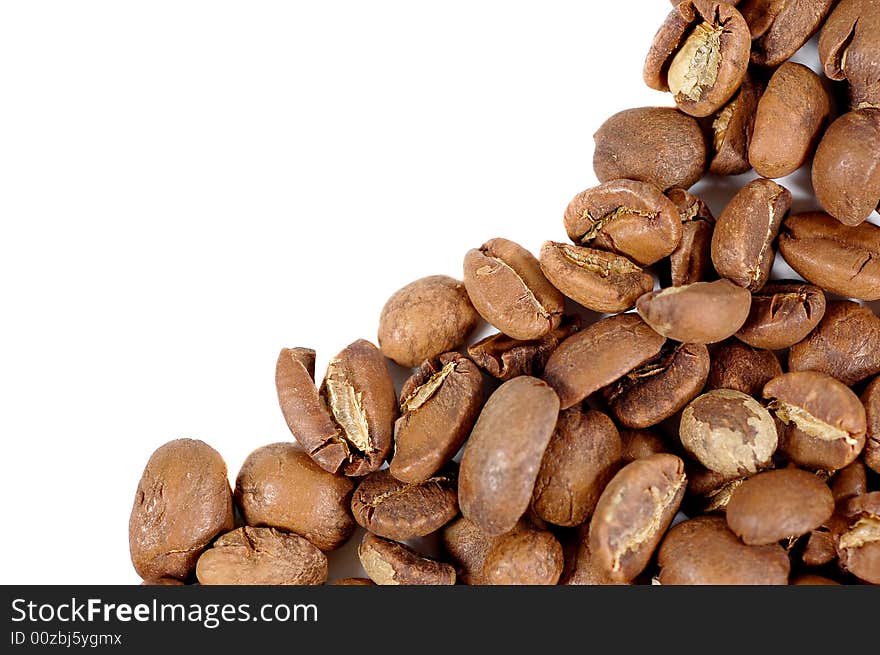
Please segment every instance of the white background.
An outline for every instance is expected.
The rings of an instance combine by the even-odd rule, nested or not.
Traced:
[[[187,2],[183,0],[3,3],[0,15],[0,272],[2,279],[0,470],[6,524],[0,544],[0,583],[138,583],[128,558],[127,521],[137,481],[152,450],[179,435],[205,439],[225,456],[232,479],[251,449],[290,437],[276,403],[273,366],[281,346],[308,345],[319,350],[318,376],[331,356],[357,337],[375,339],[379,310],[392,291],[420,276],[439,273],[460,276],[463,253],[493,236],[506,236],[536,251],[546,238],[563,240],[562,213],[572,195],[593,184],[591,135],[614,111],[670,101],[642,85],[641,66],[651,38],[670,7],[668,0],[521,2],[458,1]],[[742,179],[710,197],[716,214]],[[799,58],[815,66],[815,51]],[[800,198],[796,211],[812,206]]]

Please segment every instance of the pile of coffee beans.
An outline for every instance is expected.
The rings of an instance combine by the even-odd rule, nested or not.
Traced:
[[[327,553],[347,543],[359,525],[366,531],[357,551],[367,578],[347,578],[336,584],[880,584],[880,318],[863,302],[880,300],[880,228],[867,220],[880,202],[880,0],[688,0],[675,5],[649,49],[643,76],[649,87],[670,93],[675,107],[634,108],[612,116],[595,134],[594,168],[600,184],[577,194],[561,214],[569,242],[547,241],[537,257],[510,239],[494,238],[464,253],[462,280],[437,275],[414,281],[392,295],[379,316],[378,345],[359,339],[334,356],[318,385],[313,349],[285,348],[277,359],[276,384],[281,410],[295,441],[262,446],[248,457],[231,490],[222,457],[203,442],[182,438],[155,451],[138,486],[129,526],[132,562],[148,584],[320,584],[329,580]],[[735,175],[754,169],[761,176],[738,190],[717,217],[689,189],[706,174]],[[774,180],[809,165],[820,212],[791,214],[792,193]],[[789,58],[816,33],[826,80]],[[777,252],[802,279],[770,280]],[[440,558],[412,548],[430,534],[442,546]],[[397,391],[388,359],[412,373]],[[473,343],[472,335],[483,320],[499,332]]]

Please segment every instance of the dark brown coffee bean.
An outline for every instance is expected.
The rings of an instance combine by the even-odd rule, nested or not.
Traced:
[[[451,565],[422,556],[405,545],[366,533],[359,547],[358,553],[362,566],[372,581],[379,585],[454,585],[456,580],[455,570]]]
[[[803,574],[792,579],[790,583],[791,585],[802,586],[815,586],[838,585],[841,584],[829,578],[813,574]]]
[[[549,358],[543,376],[559,395],[562,409],[567,409],[659,354],[665,340],[635,314],[621,314],[600,320],[565,340]]]
[[[676,205],[682,224],[682,236],[677,247],[670,255],[671,286],[681,286],[709,279],[713,272],[711,260],[711,241],[715,220],[707,205],[699,198],[680,188],[669,189],[666,195]]]
[[[667,342],[658,356],[630,372],[603,390],[603,395],[616,419],[626,427],[635,428],[651,427],[674,415],[703,390],[708,375],[710,363],[708,350],[705,345]]]
[[[380,318],[378,336],[379,345],[384,355],[405,367],[414,367],[445,352],[459,348],[479,322],[479,316],[471,303],[463,283],[450,277],[439,275],[419,279],[394,293],[384,305]]]
[[[639,296],[653,289],[654,281],[651,275],[625,257],[601,250],[548,241],[542,247],[540,258],[541,267],[548,280],[565,295],[588,309],[602,313],[615,313],[631,309]]]
[[[355,490],[351,503],[352,512],[357,523],[374,534],[390,539],[402,541],[427,535],[434,532],[453,519],[458,514],[457,493],[457,465],[447,468],[423,482],[408,484],[395,479],[388,470],[377,471],[364,478]]]
[[[375,586],[375,584],[372,580],[365,578],[350,577],[338,580],[330,583],[333,586]]]
[[[677,511],[685,492],[686,480],[682,461],[674,455],[659,454],[627,464],[609,483],[599,499],[589,530],[589,547],[597,567],[615,581],[630,581],[643,571]]]
[[[494,334],[468,347],[468,353],[476,364],[495,378],[506,380],[523,375],[540,376],[543,372],[546,363],[552,353],[561,342],[579,330],[581,326],[581,319],[577,316],[565,316],[557,328],[541,339],[523,341],[512,339],[501,333]]]
[[[680,428],[680,438],[685,449],[707,468],[730,478],[754,473],[768,465],[778,443],[776,426],[770,414],[754,399],[740,392],[727,389],[718,389],[702,395],[689,404],[683,411]]]
[[[739,391],[753,397],[760,397],[766,383],[783,373],[779,360],[772,351],[757,349],[735,340],[730,340],[720,344],[712,353],[707,385],[708,390],[727,389]]]
[[[484,574],[488,584],[497,585],[556,585],[563,570],[563,553],[561,545],[551,532],[536,530],[516,530],[497,539],[487,554],[484,566]]]
[[[445,527],[442,532],[442,541],[446,552],[450,560],[455,565],[459,581],[467,585],[484,585],[488,583],[484,575],[484,564],[488,553],[492,546],[500,537],[487,535],[474,523],[465,517],[461,517]]]
[[[496,238],[485,243],[481,248],[470,250],[464,258],[464,283],[473,305],[483,318],[502,332],[515,339],[538,339],[548,334],[559,325],[564,308],[564,299],[561,293],[545,278],[535,257],[519,245],[506,239]]]
[[[740,13],[731,5],[715,0],[687,0],[677,5],[656,34],[644,67],[644,80],[649,87],[661,91],[670,91],[679,109],[693,116],[702,117],[711,115],[720,109],[740,87],[748,68],[751,40],[748,25]]]
[[[811,531],[808,537],[801,556],[802,561],[806,566],[813,567],[823,566],[833,561],[837,558],[834,542],[834,532],[829,526],[833,525],[838,518],[832,514],[832,518],[827,521],[821,526]]]
[[[734,491],[726,509],[726,518],[729,528],[748,545],[766,545],[791,537],[803,535],[818,527],[830,517],[834,510],[834,501],[830,489],[819,477],[806,471],[789,468],[760,473],[746,480]]]
[[[815,286],[795,281],[782,281],[768,283],[762,290],[753,293],[749,317],[735,337],[755,348],[778,350],[787,348],[804,339],[818,324],[824,315],[826,307],[826,300],[823,291]]]
[[[833,293],[848,297],[869,300],[880,300],[880,227],[866,222],[854,227],[843,225],[827,214],[816,212],[791,216],[783,226],[779,241],[781,254],[793,269],[806,279]]]
[[[751,60],[755,65],[773,67],[783,64],[803,46],[819,28],[836,0],[799,0],[792,2],[785,0],[743,0],[738,8],[749,25],[752,39]]]
[[[712,239],[712,260],[716,270],[722,276],[751,291],[759,291],[768,280],[775,254],[773,246],[781,224],[791,205],[791,195],[788,190],[769,180],[759,179],[748,184],[733,197],[717,220]]]
[[[498,535],[510,531],[528,507],[543,455],[553,433],[559,412],[559,399],[551,387],[539,379],[523,376],[504,383],[489,398],[480,415],[463,452],[458,489],[462,514],[478,525],[480,529],[490,535]]]
[[[715,117],[712,124],[713,144],[713,155],[710,162],[709,171],[717,175],[737,175],[748,172],[752,167],[749,161],[749,148],[754,128],[757,106],[765,86],[761,81],[747,74],[739,90]]]
[[[858,397],[846,386],[825,374],[808,371],[787,373],[772,380],[766,385],[762,395],[771,401],[768,407],[785,426],[781,433],[780,450],[793,462],[803,467],[831,471],[843,468],[855,460],[865,445],[866,419],[865,410]]]
[[[556,428],[544,454],[534,488],[532,506],[538,516],[549,523],[568,527],[580,525],[589,518],[604,488],[620,466],[621,454],[621,440],[614,423],[603,413],[591,410],[584,413],[573,407],[561,413]]]
[[[199,583],[203,585],[320,585],[326,581],[328,569],[327,559],[321,551],[304,538],[294,534],[289,534],[269,528],[243,527],[222,535],[198,560],[196,572]]]
[[[620,437],[622,444],[621,459],[625,463],[648,457],[655,454],[669,452],[669,447],[661,435],[654,431],[645,429],[639,429],[637,430],[620,430]]]
[[[880,372],[880,319],[868,308],[849,301],[828,303],[825,315],[815,330],[805,339],[791,348],[787,367],[792,371],[814,370],[828,374],[847,385],[853,385]]]
[[[235,500],[247,525],[272,527],[299,534],[324,551],[334,550],[347,541],[355,527],[350,508],[351,496],[354,485],[350,478],[326,472],[294,443],[276,443],[258,449],[249,455],[242,466],[236,481]]]
[[[876,55],[880,46],[880,5],[874,0],[841,0],[824,25],[819,42],[819,54],[826,75],[833,80],[847,80],[849,85],[851,108],[880,107],[880,62]]]
[[[300,349],[284,349],[279,356],[276,368],[276,385],[280,406],[290,430],[309,455],[326,471],[353,476],[363,475],[380,468],[392,446],[392,424],[397,415],[397,403],[393,384],[384,357],[374,345],[364,340],[358,340],[343,350],[330,362],[320,392],[315,388],[312,376],[303,362]]]
[[[742,543],[728,528],[723,518],[704,516],[682,522],[671,529],[662,542],[657,556],[660,569],[659,582],[664,585],[786,585],[790,570],[790,562],[783,548],[777,544],[761,546],[749,546]]]
[[[191,575],[202,552],[218,534],[234,527],[233,503],[225,464],[219,454],[204,442],[190,439],[179,439],[165,444],[154,452],[147,463],[137,488],[129,523],[129,543],[132,562],[137,573],[144,579],[167,577],[185,579]]]
[[[749,313],[751,302],[751,293],[726,279],[712,282],[700,282],[678,287],[672,287],[648,293],[638,300],[636,306],[639,314],[655,331],[664,336],[685,343],[715,343],[731,336],[741,328]]]
[[[708,143],[704,134],[696,120],[675,109],[660,107],[644,107],[622,111],[609,118],[594,135],[595,147],[593,161],[594,172],[601,183],[621,179],[635,180],[654,184],[664,190],[674,187],[689,188],[701,179],[706,168]]]
[[[455,456],[470,433],[481,408],[483,399],[483,380],[479,369],[468,358],[453,352],[424,362],[403,385],[400,397],[400,416],[394,425],[395,441],[395,453],[390,465],[391,474],[401,481],[413,483],[428,479]]]
[[[847,519],[846,527],[837,537],[835,545],[842,568],[864,581],[873,584],[880,584],[880,492],[872,492],[852,498],[846,502],[842,515]]]
[[[876,473],[880,473],[880,377],[873,380],[865,390],[861,398],[866,410],[867,431],[866,444],[863,452],[865,465]]]
[[[880,168],[877,164],[877,153],[880,149],[880,108],[866,108],[843,115],[830,125],[817,148],[812,170],[812,182],[817,199],[825,210],[843,224],[853,226],[864,222],[880,204]]]
[[[838,504],[848,499],[868,492],[867,483],[867,476],[865,466],[861,461],[857,460],[837,472],[834,476],[831,483],[831,489],[835,502]]]
[[[679,243],[682,232],[681,221],[676,207],[655,184],[624,179],[610,180],[580,193],[570,203],[565,211],[564,222],[568,237],[576,244],[589,246],[625,255],[641,265],[650,265],[671,254]]]

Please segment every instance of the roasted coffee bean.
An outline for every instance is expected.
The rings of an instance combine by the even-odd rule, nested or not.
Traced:
[[[824,25],[818,44],[820,58],[826,75],[833,80],[847,80],[849,84],[850,103],[852,108],[880,107],[880,60],[876,57],[880,44],[880,4],[875,0],[841,0]]]
[[[455,570],[451,565],[422,556],[405,545],[366,533],[358,549],[359,558],[364,569],[372,581],[379,585],[454,585],[456,580]]]
[[[688,114],[699,117],[709,116],[719,110],[739,88],[747,72],[751,45],[749,27],[743,17],[734,7],[716,0],[687,0],[677,5],[656,34],[644,67],[644,80],[649,87],[661,91],[670,91],[679,109]]]
[[[743,0],[738,7],[749,26],[752,38],[751,61],[758,66],[774,67],[783,64],[803,46],[819,28],[836,0],[798,0],[793,2],[786,0]]]
[[[803,470],[788,468],[760,473],[744,481],[733,493],[726,507],[726,518],[729,528],[748,545],[768,545],[790,537],[797,537],[808,533],[830,518],[834,510],[834,500],[830,489],[818,476]]]
[[[516,530],[497,539],[488,552],[484,564],[484,575],[488,584],[497,585],[556,585],[563,570],[563,553],[561,545],[551,532],[538,530]]]
[[[577,586],[614,585],[626,585],[630,582],[618,582],[613,580],[595,564],[589,549],[588,526],[584,525],[578,531],[574,539],[570,541],[568,549],[563,548],[566,559],[565,566],[560,581],[560,585]]]
[[[559,395],[562,409],[567,409],[659,354],[665,340],[635,314],[621,314],[600,320],[565,340],[549,358],[543,376]]]
[[[768,178],[780,178],[792,173],[806,163],[813,153],[823,130],[831,114],[832,101],[819,76],[802,64],[786,62],[776,70],[758,104],[753,133],[749,149],[749,160],[757,173]]]
[[[659,454],[627,464],[607,485],[598,502],[589,528],[589,548],[597,567],[612,580],[624,582],[633,579],[644,570],[659,542],[675,515],[685,492],[686,478],[682,461],[674,455]]]
[[[468,347],[468,354],[478,366],[494,377],[503,380],[523,375],[540,376],[543,372],[546,362],[559,344],[580,329],[582,323],[579,316],[564,316],[560,325],[544,337],[538,340],[523,341],[512,339],[501,333],[494,334]]]
[[[176,578],[163,577],[159,578],[154,578],[146,579],[141,582],[141,586],[186,586],[186,583]]]
[[[391,475],[404,482],[420,482],[431,477],[458,452],[471,430],[479,413],[484,396],[482,375],[474,363],[460,354],[451,352],[423,363],[403,385],[400,397],[400,416],[394,425],[395,453],[390,465]]]
[[[540,256],[541,268],[548,280],[565,295],[588,309],[602,313],[615,313],[631,309],[640,296],[653,289],[654,281],[651,275],[625,257],[601,250],[548,241],[543,245]]]
[[[726,511],[727,506],[733,493],[747,478],[743,477],[739,477],[725,481],[718,486],[710,489],[699,495],[692,492],[689,485],[688,494],[685,500],[686,506],[684,511],[687,513],[694,510],[698,513],[708,514]],[[704,469],[709,473],[706,475],[715,473]]]
[[[833,525],[839,518],[832,514],[832,518],[827,521],[821,526],[811,531],[808,537],[801,556],[801,559],[805,566],[816,567],[823,566],[831,562],[837,558],[834,542],[834,532],[829,526]]]
[[[394,293],[385,304],[380,317],[378,336],[379,345],[384,355],[405,367],[414,367],[445,352],[459,348],[479,322],[479,316],[471,303],[463,283],[450,277],[438,275],[423,278],[411,283]]]
[[[568,527],[580,525],[589,518],[603,490],[620,466],[621,454],[621,440],[615,425],[605,414],[593,410],[583,413],[578,409],[572,408],[561,412],[556,428],[544,454],[534,488],[532,506],[538,516],[549,523]]]
[[[708,145],[704,133],[695,119],[673,108],[657,107],[644,107],[622,111],[609,118],[594,135],[595,147],[593,161],[594,171],[600,182],[625,179],[652,183],[664,190],[674,187],[689,188],[698,182],[706,169]]]
[[[739,391],[753,397],[760,397],[766,383],[783,373],[780,362],[772,351],[757,349],[735,340],[729,340],[719,345],[712,353],[710,369],[706,387],[710,390],[727,389]]]
[[[327,559],[320,550],[303,537],[278,531],[272,528],[242,527],[221,536],[198,560],[196,572],[199,583],[203,585],[320,585],[326,581],[328,569]]]
[[[242,466],[236,481],[235,499],[245,521],[249,526],[267,526],[299,534],[324,551],[334,550],[347,541],[356,526],[350,511],[351,496],[354,485],[350,478],[326,472],[293,443],[275,443],[258,449],[249,455]]]
[[[331,583],[332,586],[375,586],[375,583],[371,580],[367,578],[350,577],[338,580]]]
[[[682,236],[677,247],[670,255],[670,274],[672,286],[681,286],[695,282],[708,280],[713,273],[711,259],[711,241],[715,220],[707,205],[699,198],[683,189],[673,188],[665,194],[677,207],[682,224]]]
[[[144,579],[168,577],[185,579],[191,575],[202,552],[218,534],[234,527],[233,503],[225,464],[219,454],[203,442],[190,439],[179,439],[165,444],[154,452],[147,463],[137,488],[129,523],[129,540],[131,559],[137,573]]]
[[[845,529],[838,536],[835,543],[841,567],[863,581],[873,584],[880,584],[880,492],[872,492],[852,498],[845,503],[843,514],[847,521]]]
[[[616,419],[626,427],[635,428],[651,427],[674,415],[703,390],[709,372],[710,362],[708,350],[705,345],[667,342],[658,356],[630,372],[603,390],[604,397]]]
[[[806,339],[791,347],[787,367],[792,371],[814,370],[828,374],[847,385],[853,385],[880,372],[880,319],[868,308],[849,301],[828,303],[825,315],[815,330]]]
[[[661,435],[654,431],[645,429],[631,430],[620,430],[620,437],[622,445],[621,458],[623,463],[628,463],[635,460],[645,458],[655,454],[669,452],[669,447]]]
[[[843,225],[827,214],[816,212],[791,216],[783,226],[779,241],[780,252],[792,268],[803,277],[831,292],[848,297],[869,300],[880,300],[880,227],[866,222],[854,227]]]
[[[422,482],[411,484],[396,480],[387,469],[372,473],[362,480],[355,491],[351,503],[352,512],[357,523],[372,533],[385,538],[402,541],[427,535],[441,528],[458,514],[457,493],[457,466],[451,466]]]
[[[392,424],[397,415],[397,404],[394,388],[385,359],[376,347],[368,341],[358,340],[339,353],[330,363],[320,391],[315,388],[307,363],[303,361],[303,349],[285,349],[280,352],[276,368],[276,386],[281,409],[290,430],[309,455],[326,471],[353,476],[363,475],[379,468],[390,451],[392,443]]]
[[[716,175],[737,175],[748,172],[752,167],[749,161],[749,149],[754,129],[757,106],[764,89],[764,83],[747,74],[741,87],[733,97],[716,115],[712,123],[713,149],[709,170]]]
[[[836,504],[840,503],[851,498],[868,492],[867,485],[867,476],[865,466],[861,461],[857,460],[837,472],[834,476],[831,483],[831,490]]]
[[[812,285],[794,281],[769,282],[763,289],[752,294],[752,303],[748,319],[736,335],[738,339],[756,348],[779,350],[787,348],[804,339],[818,324],[824,315],[826,306],[826,300],[822,289]]]
[[[559,410],[559,399],[551,387],[537,378],[522,376],[504,383],[488,399],[465,446],[462,458],[458,492],[462,514],[478,525],[480,529],[490,535],[498,535],[510,531],[528,507],[544,453],[555,428]]]
[[[684,521],[672,528],[663,540],[658,553],[658,563],[660,567],[659,582],[664,585],[786,585],[790,570],[790,562],[783,548],[777,544],[758,546],[745,545],[729,530],[723,518],[703,516]]]
[[[772,380],[764,387],[763,396],[771,401],[768,407],[784,425],[780,440],[780,451],[793,462],[804,467],[829,471],[841,469],[853,462],[865,446],[866,419],[865,410],[858,397],[843,384],[823,373],[805,371],[787,373]]]
[[[866,108],[845,114],[832,123],[823,137],[816,151],[812,169],[812,180],[816,197],[823,208],[843,224],[853,226],[864,222],[880,204],[880,168],[877,164],[877,153],[880,149],[880,108]]]
[[[759,179],[748,184],[735,195],[718,218],[712,237],[712,260],[716,270],[722,276],[751,291],[759,291],[768,280],[775,254],[773,244],[783,220],[791,205],[791,195],[788,190],[769,180]]]
[[[570,239],[576,244],[589,246],[625,255],[640,264],[650,265],[671,254],[679,243],[682,233],[681,220],[676,207],[655,184],[624,179],[610,180],[578,194],[567,207],[564,218],[565,228]]]
[[[680,428],[680,436],[683,447],[704,466],[725,476],[732,477],[752,474],[768,465],[778,443],[776,426],[772,417],[757,401],[741,392],[727,389],[718,389],[702,395],[689,404],[683,411]]]
[[[464,259],[464,283],[474,307],[485,320],[510,337],[517,339],[540,339],[559,326],[564,308],[564,299],[561,293],[545,278],[535,257],[519,245],[506,239],[497,238],[489,241],[479,248],[470,250]]]
[[[864,450],[864,464],[876,473],[880,473],[880,377],[873,380],[865,390],[861,398],[866,410],[867,432],[866,444]]]
[[[484,564],[488,553],[492,546],[501,537],[487,535],[474,523],[465,517],[461,517],[445,527],[442,532],[442,540],[444,548],[451,562],[455,564],[459,581],[467,585],[486,585],[487,581],[484,575]]]
[[[826,577],[813,574],[803,574],[792,579],[790,583],[791,585],[802,586],[814,586],[839,585],[839,583]]]
[[[636,305],[638,312],[649,326],[661,335],[680,342],[709,344],[724,340],[739,330],[748,316],[751,303],[751,294],[745,289],[727,280],[718,280],[713,282],[700,282],[678,287],[672,287],[646,294],[639,299]]]

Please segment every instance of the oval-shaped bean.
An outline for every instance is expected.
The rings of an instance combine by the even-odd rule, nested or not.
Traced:
[[[877,377],[867,386],[861,398],[866,410],[867,430],[864,452],[864,464],[876,473],[880,473],[880,377]]]
[[[679,188],[669,189],[666,195],[676,205],[682,225],[682,235],[678,245],[670,256],[670,277],[672,286],[681,286],[701,281],[707,281],[713,273],[711,258],[711,242],[715,219],[705,202],[687,191]]]
[[[773,351],[758,349],[734,339],[721,344],[712,351],[710,370],[707,382],[707,390],[726,389],[739,391],[753,397],[760,397],[766,383],[784,372],[779,361]]]
[[[487,554],[484,566],[484,575],[489,585],[556,585],[563,570],[563,551],[561,545],[551,532],[543,530],[516,530],[499,538],[493,545]]]
[[[756,348],[779,350],[787,348],[801,341],[818,325],[825,313],[826,301],[824,293],[819,287],[795,281],[782,281],[768,283],[759,291],[753,293],[749,317],[736,336],[739,340]]]
[[[362,565],[370,579],[378,585],[454,585],[456,580],[455,570],[451,565],[422,556],[403,544],[381,538],[367,532],[358,548],[358,555]]]
[[[737,175],[748,172],[752,167],[749,161],[749,147],[754,129],[757,106],[765,86],[761,81],[747,75],[737,93],[716,115],[712,123],[713,153],[709,168],[710,172],[719,175]]]
[[[841,0],[824,25],[818,44],[819,54],[825,73],[832,80],[847,80],[849,84],[850,107],[854,109],[866,107],[880,107],[880,62],[876,55],[880,46],[880,5],[874,0]]]
[[[739,10],[749,25],[752,37],[751,62],[759,66],[775,67],[783,64],[803,46],[819,28],[836,0],[799,0],[795,2],[774,0],[744,0],[739,6]]]
[[[842,568],[864,581],[873,584],[880,584],[880,492],[873,492],[850,499],[845,505],[842,512],[847,521],[846,525],[837,538],[835,544]]]

